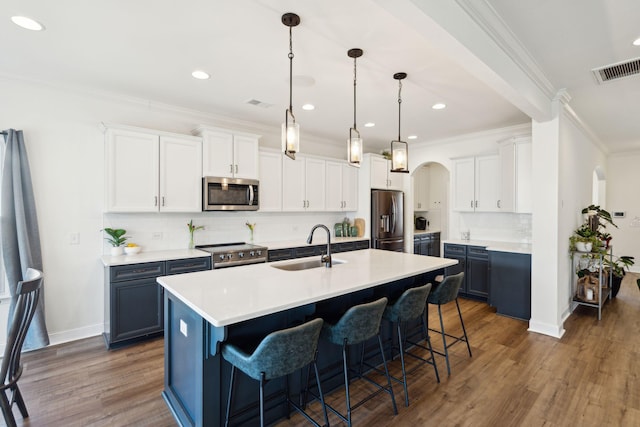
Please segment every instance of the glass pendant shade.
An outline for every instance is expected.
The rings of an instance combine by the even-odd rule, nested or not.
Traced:
[[[359,132],[355,129],[351,127],[349,138],[347,141],[348,153],[348,163],[352,166],[359,167],[362,160],[363,152],[363,141],[361,137]]]
[[[395,141],[395,140],[391,142],[391,149],[392,159],[391,172],[408,172],[408,144],[403,141]]]
[[[408,144],[404,141],[401,140],[401,134],[400,130],[401,120],[401,107],[402,101],[401,96],[402,84],[402,80],[407,77],[407,73],[396,73],[393,77],[397,80],[399,85],[398,96],[398,136],[397,140],[391,140],[391,172],[408,173]]]
[[[281,127],[282,131],[282,152],[289,157],[295,160],[295,153],[299,152],[300,135],[299,130],[299,125],[295,122],[295,118],[287,109],[285,120]]]

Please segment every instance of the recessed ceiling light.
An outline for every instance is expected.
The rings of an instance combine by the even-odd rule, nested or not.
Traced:
[[[446,108],[446,104],[442,103],[437,103],[432,106],[432,109],[437,110],[443,109]]]
[[[409,138],[407,139],[412,140],[417,139],[417,136],[415,135],[411,135],[407,137]]]
[[[365,123],[364,126],[367,127],[374,127],[375,125],[375,123],[371,122],[367,122],[369,123]]]
[[[31,18],[23,16],[12,16],[11,19],[13,23],[25,29],[36,31],[40,31],[44,29],[45,26]]]
[[[210,78],[210,75],[207,73],[201,70],[196,70],[192,72],[192,77],[197,78],[195,79],[205,80]]]
[[[304,104],[302,107],[303,110],[310,111],[315,109],[315,106],[311,104]]]
[[[633,41],[633,45],[636,46],[640,46],[640,38],[637,38],[637,39]]]

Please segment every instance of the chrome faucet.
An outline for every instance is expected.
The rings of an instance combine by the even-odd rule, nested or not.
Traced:
[[[307,242],[309,244],[313,243],[312,242],[314,231],[318,228],[324,228],[327,233],[327,250],[326,254],[321,256],[321,262],[324,262],[326,268],[332,268],[331,249],[330,231],[324,224],[316,224],[312,229],[308,237]]]

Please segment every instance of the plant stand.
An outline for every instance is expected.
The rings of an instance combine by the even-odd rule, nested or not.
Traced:
[[[610,246],[603,252],[590,252],[572,251],[571,254],[572,261],[571,265],[572,289],[572,297],[571,312],[579,305],[583,305],[596,308],[598,309],[598,320],[601,320],[602,307],[607,299],[612,298],[612,269],[604,270],[604,260],[607,256],[611,262],[612,258],[612,247]]]

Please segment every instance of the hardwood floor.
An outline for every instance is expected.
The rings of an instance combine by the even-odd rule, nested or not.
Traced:
[[[451,347],[452,374],[447,378],[444,358],[437,358],[441,380],[437,385],[432,366],[422,366],[409,377],[410,407],[403,407],[402,386],[394,383],[399,414],[393,417],[388,396],[383,393],[354,411],[354,424],[376,426],[575,426],[640,426],[640,292],[635,283],[636,275],[627,275],[617,298],[605,305],[602,321],[598,322],[595,311],[586,307],[578,308],[565,323],[566,332],[561,340],[528,332],[526,322],[499,316],[486,304],[460,299],[474,357],[469,357],[463,343]],[[160,394],[163,386],[163,348],[161,339],[114,351],[106,351],[101,336],[28,353],[23,356],[24,372],[20,385],[31,417],[23,421],[18,410],[13,408],[19,426],[176,426],[175,422]],[[295,415],[279,426],[308,426],[307,421]],[[445,325],[458,325],[452,305],[446,309]],[[335,391],[328,398],[338,406],[344,399],[343,393]],[[368,389],[359,380],[354,385],[356,396]],[[392,362],[392,372],[398,373],[400,364],[398,360]],[[437,335],[431,335],[435,347],[442,346]],[[437,312],[432,310],[430,319],[437,320]],[[334,416],[329,416],[333,424],[341,425]],[[311,408],[319,416],[315,403]]]

